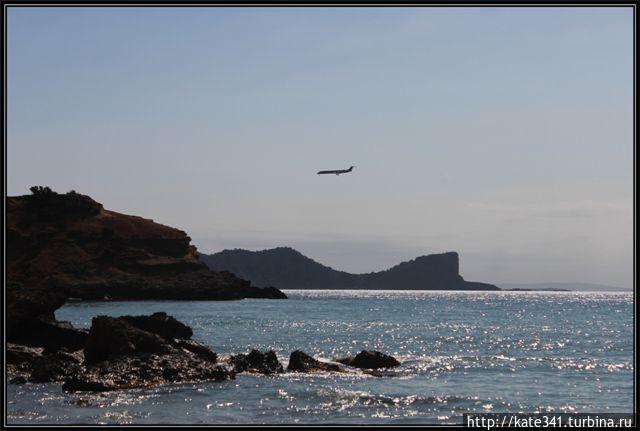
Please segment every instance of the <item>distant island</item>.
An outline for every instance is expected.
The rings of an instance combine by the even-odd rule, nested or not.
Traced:
[[[255,286],[274,286],[281,289],[353,289],[390,290],[501,290],[498,286],[486,283],[465,281],[459,273],[459,253],[453,252],[421,256],[383,271],[364,274],[355,274],[336,270],[310,259],[291,247],[278,247],[272,249],[257,251],[252,251],[241,249],[225,250],[211,255],[201,254],[199,259],[215,271],[229,271],[252,282]]]
[[[551,282],[547,283],[498,283],[499,287],[504,290],[521,291],[580,291],[584,292],[593,291],[599,291],[604,292],[608,291],[613,292],[629,292],[632,290],[616,286],[605,285],[592,283],[574,282]]]
[[[554,292],[565,292],[570,291],[569,289],[555,288],[527,288],[515,287],[517,288],[512,288],[506,289],[504,290],[511,291],[535,291]]]

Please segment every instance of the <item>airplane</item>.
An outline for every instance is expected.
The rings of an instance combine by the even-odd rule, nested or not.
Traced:
[[[318,175],[325,174],[332,174],[339,175],[344,173],[348,173],[352,171],[354,167],[355,166],[351,166],[349,169],[339,170],[328,170],[320,171],[317,173]]]

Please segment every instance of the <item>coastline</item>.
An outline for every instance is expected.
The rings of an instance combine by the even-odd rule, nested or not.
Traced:
[[[48,412],[41,421],[49,420],[116,423],[173,423],[186,420],[222,423],[318,423],[323,419],[342,423],[459,423],[461,412],[510,411],[514,408],[565,411],[573,407],[580,411],[627,410],[633,365],[628,343],[631,326],[632,297],[628,294],[564,292],[341,292],[287,291],[288,301],[257,300],[225,302],[197,301],[114,301],[66,304],[55,313],[58,319],[71,321],[76,328],[88,328],[96,315],[117,316],[165,311],[193,328],[193,339],[212,348],[221,363],[254,348],[264,353],[272,349],[285,372],[266,375],[253,372],[238,373],[233,380],[192,383],[172,383],[148,388],[105,392],[99,395],[88,392],[63,392],[60,383],[31,383],[9,386],[14,420]],[[292,352],[300,350],[323,362],[348,353],[355,354],[362,349],[380,350],[397,358],[402,364],[377,377],[355,370],[349,373],[295,373],[285,371]],[[539,385],[523,386],[516,382],[537,378]],[[597,383],[605,391],[600,397],[592,397]],[[563,385],[568,380],[578,385],[570,390]],[[597,323],[586,331],[586,323],[594,318]]]

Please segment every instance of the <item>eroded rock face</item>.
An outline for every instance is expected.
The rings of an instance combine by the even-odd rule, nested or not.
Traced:
[[[32,334],[25,329],[37,319],[52,319],[56,310],[64,304],[66,297],[61,288],[53,282],[51,277],[41,281],[37,286],[31,285],[26,285],[12,280],[8,273],[6,288],[6,309],[7,339],[10,343],[14,341],[19,342]],[[33,332],[34,338],[40,336],[38,332]],[[45,340],[41,336],[39,340]]]
[[[108,316],[98,316],[93,318],[86,345],[84,351],[86,364],[92,364],[103,361],[116,356],[128,356],[145,353],[169,353],[173,350],[168,342],[159,335],[139,329],[121,318],[115,318]]]
[[[179,321],[173,317],[168,315],[164,312],[158,312],[148,316],[123,316],[120,318],[135,327],[161,336],[166,339],[190,339],[193,334],[192,329],[188,326]]]
[[[16,287],[13,292],[41,290],[53,290],[45,295],[26,295],[30,301],[28,307],[20,307],[18,303],[21,298],[15,296],[8,299],[9,311],[13,312],[12,322],[25,313],[37,316],[53,311],[68,297],[87,299],[102,299],[106,296],[116,299],[205,299],[282,298],[283,293],[274,288],[262,290],[228,272],[213,272],[200,260],[196,248],[190,244],[191,239],[185,232],[147,219],[106,210],[102,205],[87,196],[76,193],[60,194],[50,191],[43,193],[7,198],[7,280]]]
[[[199,260],[199,255],[185,232],[143,218],[109,211],[88,196],[75,193],[59,194],[43,187],[34,189],[34,195],[7,197],[6,238],[6,324],[8,341],[33,346],[40,346],[52,351],[62,348],[76,350],[83,347],[87,333],[54,320],[54,312],[69,298],[96,300],[111,299],[120,300],[162,299],[183,300],[228,300],[248,298],[287,298],[282,292],[274,288],[260,289],[226,271],[214,272]],[[151,329],[162,320],[168,318],[164,315],[141,319],[131,316],[131,323],[143,329]],[[173,331],[174,338],[189,338],[185,328],[166,321],[162,324],[163,330]]]
[[[247,355],[241,354],[230,357],[230,362],[233,366],[236,373],[244,372],[246,371],[267,374],[281,373],[284,371],[283,367],[278,360],[274,351],[270,350],[264,353],[254,349]]]
[[[336,361],[354,367],[364,369],[374,369],[395,367],[401,365],[400,362],[391,356],[382,353],[378,351],[363,350],[354,357],[348,356],[336,359]]]
[[[301,351],[298,350],[291,353],[287,370],[298,372],[343,372],[346,371],[337,365],[321,362]]]

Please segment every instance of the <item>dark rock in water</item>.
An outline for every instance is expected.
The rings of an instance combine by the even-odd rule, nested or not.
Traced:
[[[243,354],[239,354],[231,357],[230,361],[233,366],[236,373],[244,372],[247,371],[265,374],[282,373],[284,371],[283,367],[278,360],[276,354],[271,350],[264,353],[254,349],[247,355]]]
[[[93,319],[85,351],[85,369],[68,377],[62,388],[68,391],[103,391],[151,386],[173,382],[217,381],[235,378],[235,372],[217,364],[217,355],[206,346],[196,341],[188,339],[192,334],[191,328],[165,313],[156,313],[150,316],[126,316],[118,318],[99,316]]]
[[[28,381],[27,380],[24,376],[18,376],[11,378],[9,381],[9,383],[14,384],[24,384]]]
[[[298,350],[291,353],[287,370],[291,371],[302,372],[324,371],[327,372],[342,372],[346,371],[336,364],[324,363],[301,351]]]
[[[75,352],[71,353],[61,351],[53,353],[46,353],[40,348],[35,348],[8,343],[7,350],[7,355],[8,371],[30,372],[29,381],[36,382],[43,382],[58,381],[67,376],[78,372],[81,368],[81,364],[83,356],[81,352]]]
[[[262,288],[262,294],[269,298],[274,299],[287,299],[287,296],[281,291],[275,287],[271,286],[266,287]]]
[[[14,341],[21,344],[33,346],[41,346],[50,351],[56,351],[62,348],[72,351],[81,350],[84,346],[88,333],[86,330],[74,328],[69,322],[60,321],[39,317],[24,323],[19,331],[13,337]]]
[[[43,349],[41,348],[30,347],[13,343],[6,343],[6,354],[5,359],[8,365],[13,365],[22,370],[29,369],[31,363],[32,363],[43,354]]]
[[[55,354],[44,355],[36,359],[31,365],[32,371],[28,381],[39,383],[46,382],[59,381],[80,371],[81,367],[81,358],[68,353],[53,353]]]
[[[230,357],[229,360],[229,364],[232,366],[235,373],[241,373],[247,371],[249,367],[247,360],[247,354],[238,354]]]
[[[376,369],[362,369],[362,371],[365,375],[366,374],[376,377],[384,377],[385,375],[386,374]]]
[[[210,348],[200,343],[193,340],[175,340],[173,345],[174,347],[184,349],[212,362],[217,362],[217,354],[213,352]]]
[[[159,335],[166,339],[190,339],[193,334],[192,329],[188,326],[180,322],[172,316],[168,316],[165,312],[158,312],[148,316],[123,316],[119,318],[137,328]]]
[[[10,372],[21,373],[30,372],[28,381],[39,382],[64,381],[63,388],[68,391],[103,391],[151,386],[173,382],[217,381],[235,378],[235,372],[217,363],[217,355],[206,346],[196,341],[181,337],[191,336],[192,329],[164,313],[157,313],[150,316],[128,316],[117,318],[106,316],[98,316],[92,319],[92,325],[88,333],[84,351],[69,352],[66,348],[37,348],[8,343],[6,356]],[[252,354],[247,356],[249,366],[260,368],[266,372],[277,368],[278,363],[273,352]]]
[[[207,381],[220,381],[235,378],[235,373],[221,366],[206,360],[194,354],[187,354],[180,352],[165,354],[141,354],[129,357],[123,356],[89,366],[83,371],[66,379],[63,385],[64,391],[107,391],[112,390],[145,387],[169,383]]]
[[[65,380],[62,386],[63,390],[71,392],[80,391],[100,392],[118,389],[115,384],[109,384],[99,380],[91,380],[89,376],[83,376],[81,377],[70,377]]]
[[[358,368],[369,369],[373,369],[395,367],[400,365],[400,362],[391,356],[382,353],[377,351],[369,351],[363,350],[354,357],[348,356],[341,358],[337,358],[335,361]]]
[[[251,369],[256,369],[265,374],[278,373],[283,372],[283,367],[278,360],[275,352],[271,350],[264,353],[254,349],[247,356],[247,362]]]
[[[172,351],[171,345],[163,338],[156,334],[142,330],[130,324],[124,319],[105,316],[98,316],[93,318],[85,348],[85,363],[91,364],[105,360],[115,356],[129,356],[141,353],[168,353]]]

